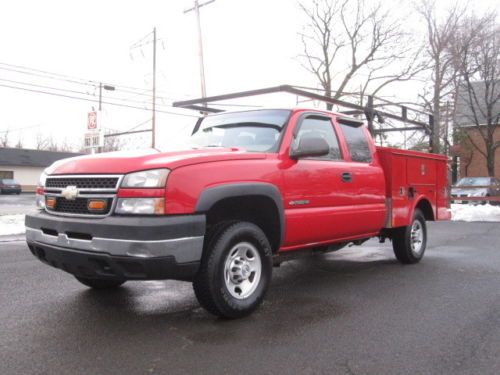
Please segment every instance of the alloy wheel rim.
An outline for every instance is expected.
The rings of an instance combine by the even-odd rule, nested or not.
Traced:
[[[423,249],[424,237],[424,233],[423,226],[419,220],[415,220],[413,224],[412,223],[411,234],[411,240],[410,238],[411,248],[412,252],[416,255],[420,255]]]
[[[257,249],[253,244],[246,242],[241,242],[232,247],[226,258],[224,269],[224,280],[227,289],[232,296],[237,299],[243,299],[247,298],[253,294],[257,288],[261,279],[262,267],[261,258]]]

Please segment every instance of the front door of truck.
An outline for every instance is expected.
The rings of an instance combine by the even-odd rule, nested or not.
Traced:
[[[353,188],[353,181],[352,176],[344,157],[332,119],[327,115],[312,113],[305,113],[299,118],[295,127],[291,148],[295,147],[299,144],[301,137],[306,137],[312,134],[324,138],[330,147],[330,151],[328,155],[320,157],[309,157],[291,161],[283,171],[283,175],[285,187],[284,202],[286,221],[286,235],[284,248],[288,248],[350,237],[356,233],[356,219],[353,214],[356,209],[356,192]]]

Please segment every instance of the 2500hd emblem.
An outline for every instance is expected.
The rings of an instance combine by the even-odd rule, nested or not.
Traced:
[[[74,200],[77,198],[79,191],[77,187],[78,186],[67,186],[66,188],[61,191],[61,194],[65,199],[70,200]]]

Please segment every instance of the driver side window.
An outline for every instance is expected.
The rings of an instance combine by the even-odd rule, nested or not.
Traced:
[[[315,157],[307,158],[305,159],[324,160],[341,160],[342,157],[337,137],[334,130],[332,122],[329,118],[317,116],[309,116],[302,120],[298,133],[293,143],[293,147],[297,147],[301,139],[312,136],[318,136],[324,139],[328,143],[330,150],[329,154],[321,157]]]

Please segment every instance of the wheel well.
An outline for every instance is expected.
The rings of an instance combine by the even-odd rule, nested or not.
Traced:
[[[424,218],[428,221],[434,221],[434,213],[431,205],[427,199],[424,199],[420,200],[416,207],[417,208],[421,210],[424,215]]]
[[[261,228],[266,235],[271,245],[273,252],[278,250],[281,240],[280,218],[278,210],[275,203],[270,197],[256,195],[254,196],[247,196],[226,198],[219,201],[212,206],[206,214],[207,220],[207,231],[219,222],[224,221],[238,220],[251,222]]]

